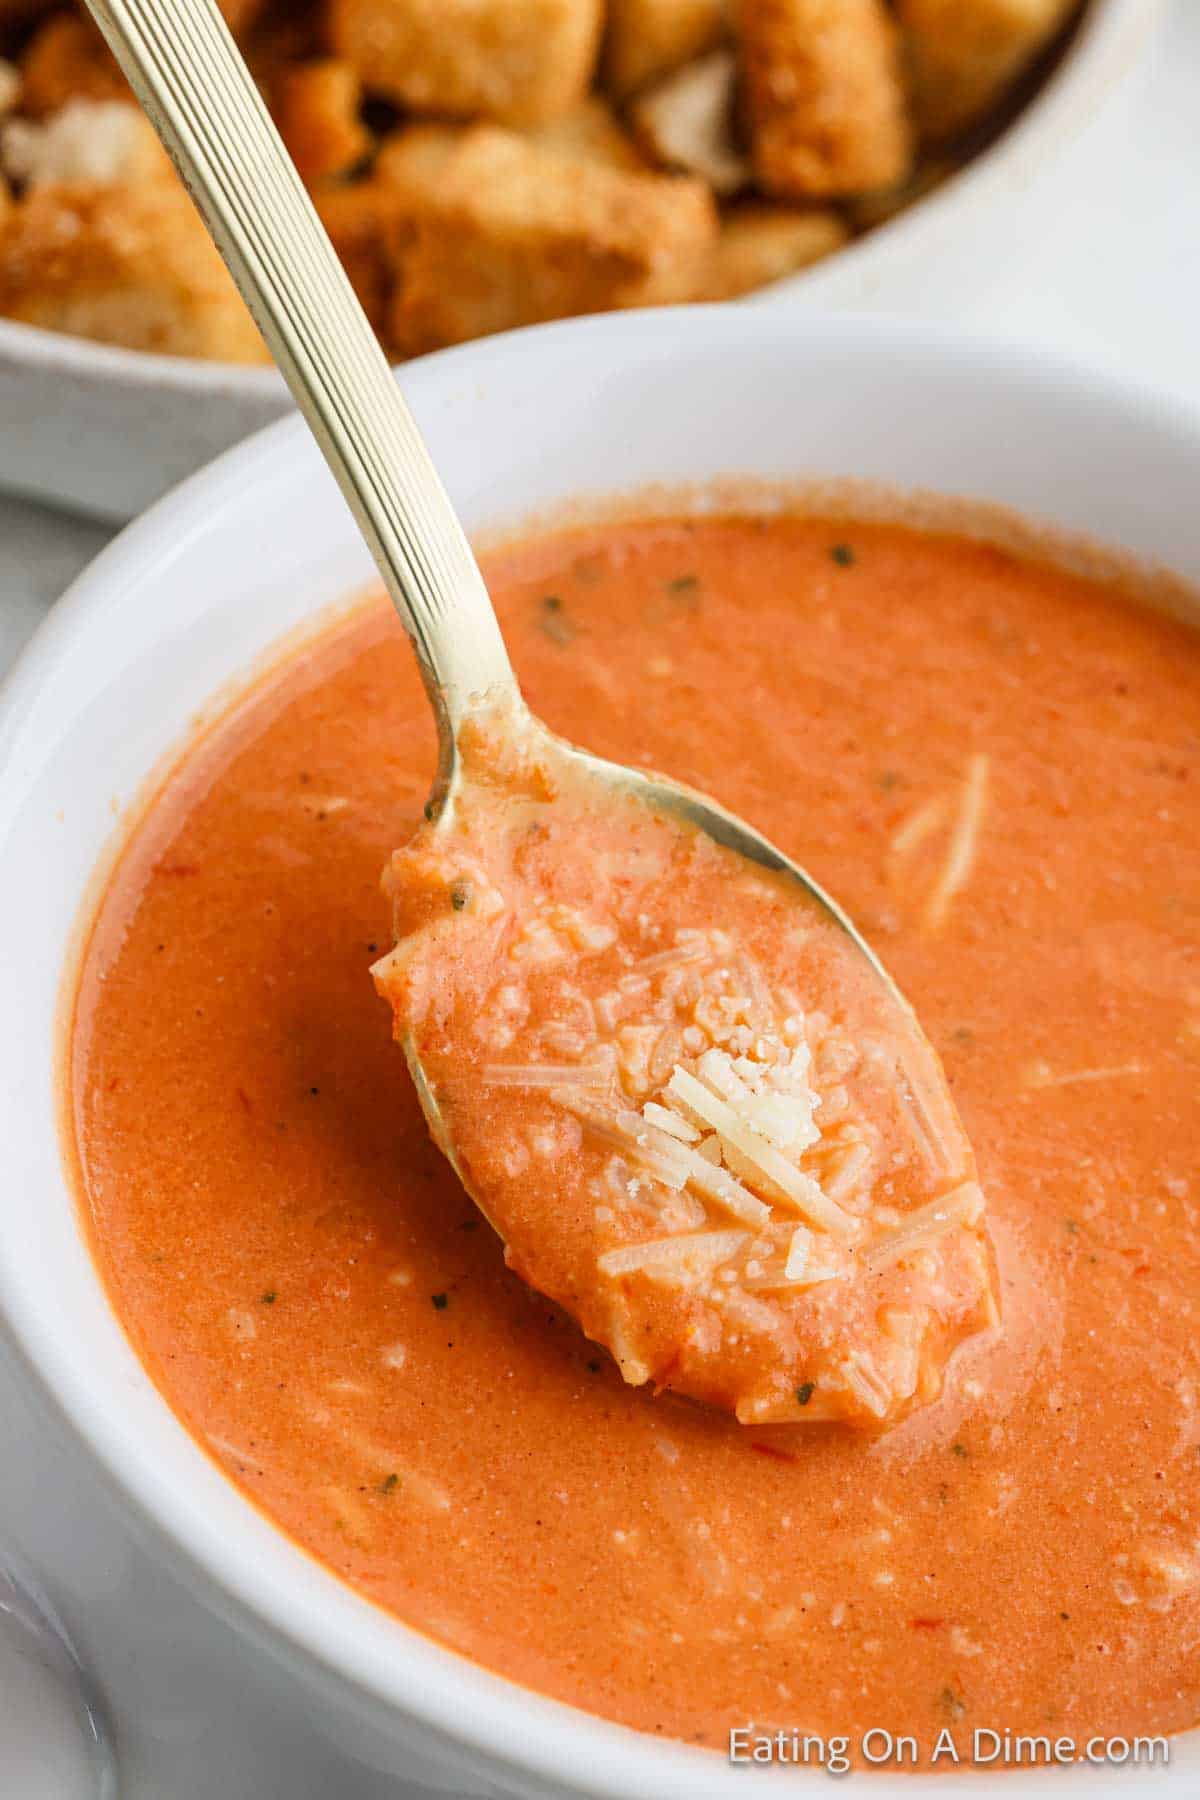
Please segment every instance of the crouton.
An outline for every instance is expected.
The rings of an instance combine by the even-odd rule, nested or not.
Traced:
[[[240,45],[244,59],[265,102],[273,112],[277,111],[284,84],[290,72],[298,65],[320,60],[328,56],[323,10],[309,4],[300,9],[290,5],[285,9],[275,6],[247,32]]]
[[[36,145],[17,139],[26,190],[14,205],[0,241],[0,314],[30,324],[137,349],[240,362],[265,360],[264,345],[190,199],[159,150],[148,127],[134,108],[77,101],[45,129],[40,159],[30,160]],[[117,113],[128,115],[125,160],[115,169]],[[106,176],[80,175],[78,156],[94,171],[108,154]],[[65,118],[80,142],[77,151],[61,141]]]
[[[385,334],[392,282],[391,266],[386,247],[386,237],[397,211],[397,197],[378,178],[346,184],[329,184],[314,190],[313,202],[334,248],[354,288],[369,321],[380,336]]]
[[[721,196],[734,194],[749,183],[752,169],[735,136],[734,103],[736,68],[732,51],[720,48],[687,65],[638,97],[631,106],[630,115],[638,140],[659,164],[701,177]]]
[[[10,62],[0,58],[0,119],[17,110],[21,93],[21,80],[20,73],[16,66]]]
[[[113,186],[171,179],[169,158],[147,120],[131,102],[75,100],[42,124],[21,117],[9,120],[0,135],[0,159],[7,174],[25,187],[89,184]]]
[[[361,81],[356,71],[347,63],[333,59],[324,59],[289,68],[280,80],[275,100],[276,124],[302,178],[309,184],[349,173],[369,152],[373,138],[360,119]]]
[[[597,54],[603,0],[330,0],[329,31],[332,50],[356,66],[368,90],[416,110],[451,116],[484,117],[510,124],[534,124],[569,111],[586,94]]]
[[[724,217],[718,244],[705,269],[706,278],[695,298],[707,300],[729,300],[798,272],[844,246],[850,233],[841,217],[831,209],[802,209],[760,202],[747,202],[731,209]]]
[[[913,86],[913,104],[920,133],[927,142],[943,142],[963,133],[994,110],[1040,51],[1044,49],[1074,9],[1075,0],[898,0],[897,12],[907,38]]]
[[[90,18],[75,14],[57,14],[36,30],[19,63],[22,85],[22,110],[33,118],[46,118],[74,100],[131,100],[130,92],[118,66]]]
[[[828,208],[800,208],[766,202],[744,201],[724,211],[717,243],[689,269],[683,270],[675,293],[663,297],[683,302],[719,302],[732,300],[804,269],[845,245],[850,233],[840,214]]]
[[[389,135],[380,146],[374,169],[375,178],[410,206],[432,203],[436,198],[441,177],[455,151],[467,133],[464,127],[428,123],[410,125]]]
[[[245,32],[254,24],[264,8],[265,0],[218,0],[219,8],[232,33],[236,36]]]
[[[546,149],[629,172],[646,172],[649,165],[634,140],[623,127],[609,104],[597,95],[591,95],[578,106],[555,120],[533,128],[524,135]]]
[[[608,23],[603,56],[603,70],[606,86],[619,101],[666,76],[720,44],[726,35],[726,0],[609,0]]]
[[[899,68],[897,33],[883,0],[743,0],[737,15],[752,152],[759,184],[770,195],[786,199],[820,198],[857,193],[897,183],[911,165],[910,135]]]
[[[689,268],[715,243],[717,224],[711,193],[703,184],[683,177],[631,174],[549,150],[513,133],[486,126],[468,130],[448,156],[432,193],[421,206],[401,214],[391,240],[397,280],[387,333],[401,352],[412,354],[520,325],[583,313],[652,303],[673,293],[683,270]]]

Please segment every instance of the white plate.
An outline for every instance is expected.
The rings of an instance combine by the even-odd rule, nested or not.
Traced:
[[[121,350],[0,320],[0,490],[20,492],[112,520],[128,519],[221,451],[289,409],[290,402],[275,370],[206,363]],[[1005,267],[1009,238],[988,230],[989,214],[1020,207],[1024,237],[1053,225],[1035,206],[1039,175],[1133,61],[1162,0],[1091,0],[1082,25],[1051,78],[997,142],[927,199],[812,270],[761,291],[755,300],[821,309],[920,310],[922,295],[977,294]]]
[[[75,1463],[105,1470],[129,1542],[146,1533],[195,1607],[189,1621],[193,1658],[211,1608],[264,1653],[261,1679],[293,1696],[306,1724],[397,1774],[425,1768],[471,1792],[686,1800],[746,1795],[743,1776],[714,1756],[637,1735],[520,1690],[413,1633],[357,1597],[270,1526],[195,1446],[143,1371],[109,1309],[80,1233],[60,1162],[53,1067],[64,958],[93,869],[111,843],[114,801],[128,805],[159,760],[187,737],[198,711],[286,632],[360,584],[369,568],[340,498],[301,426],[279,424],[190,481],[109,546],[55,611],[19,664],[0,703],[0,860],[5,876],[0,948],[0,1132],[7,1167],[0,1195],[0,1318],[61,1417]],[[848,476],[990,500],[1167,563],[1200,585],[1200,416],[1137,388],[1049,358],[864,319],[798,319],[781,310],[695,309],[578,321],[488,341],[409,366],[404,384],[450,489],[472,529],[499,525],[567,500],[651,482]],[[1117,1791],[1119,1770],[1022,1771],[1024,1797]],[[1192,1734],[1153,1785],[1164,1800],[1194,1796],[1200,1783],[1200,1735]],[[123,1679],[132,1620],[94,1650],[102,1686]],[[938,1775],[935,1794],[974,1798],[998,1776]],[[914,1798],[925,1777],[879,1775],[876,1789]],[[169,1671],[173,1639],[156,1649]]]

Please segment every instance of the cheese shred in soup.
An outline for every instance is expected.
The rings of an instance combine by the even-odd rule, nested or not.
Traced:
[[[436,748],[408,645],[382,601],[343,621],[281,667],[185,756],[136,827],[100,905],[82,965],[68,1064],[78,1176],[103,1276],[139,1354],[190,1432],[279,1528],[385,1609],[515,1681],[637,1728],[725,1749],[730,1726],[916,1735],[927,1758],[942,1728],[1076,1736],[1178,1732],[1200,1720],[1200,808],[1200,648],[1190,631],[1107,587],[960,537],[811,517],[711,517],[560,532],[496,553],[487,574],[530,706],[565,736],[615,760],[664,769],[751,820],[842,899],[917,1008],[974,1151],[917,1101],[922,1071],[890,1072],[905,1107],[881,1116],[869,1020],[844,1032],[846,997],[792,993],[770,933],[728,940],[681,863],[645,927],[618,906],[602,859],[512,929],[529,950],[476,1013],[465,1157],[510,1158],[514,1209],[536,1161],[556,1183],[581,1169],[579,1236],[564,1230],[564,1269],[529,1273],[563,1300],[586,1267],[598,1303],[620,1293],[684,1308],[701,1350],[724,1286],[747,1311],[743,1420],[632,1384],[553,1302],[520,1280],[432,1140],[368,971],[391,953],[393,897],[427,923],[450,870],[400,861],[382,894],[379,869],[419,831]],[[755,1332],[783,1306],[802,1350],[789,1402],[757,1390]],[[962,1286],[942,1392],[916,1408],[926,1338],[944,1329],[931,1295],[946,1272]],[[497,869],[478,860],[441,917],[482,930]],[[418,988],[419,959],[378,976],[425,1033],[441,1028]],[[846,1318],[821,1294],[867,1295],[884,1297],[853,1329],[870,1367],[847,1369]],[[986,1196],[1003,1326],[989,1311],[976,1185]],[[570,1010],[555,984],[583,965],[589,1006]],[[662,1363],[633,1344],[625,1373],[663,1379]]]

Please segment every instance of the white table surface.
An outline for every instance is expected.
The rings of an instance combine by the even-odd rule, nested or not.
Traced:
[[[1007,231],[1003,272],[983,297],[956,311],[926,295],[922,313],[968,327],[1051,346],[1137,374],[1200,402],[1200,0],[1170,0],[1164,25],[1132,83],[1072,143],[1046,181],[1056,202],[1057,224],[1052,233],[1023,239],[1019,217],[982,228]],[[6,669],[60,593],[112,534],[110,528],[0,496],[0,672]],[[16,1448],[30,1425],[0,1360],[0,1544],[13,1543],[47,1555],[45,1493],[21,1478]],[[21,1800],[70,1800],[81,1792],[68,1755],[31,1788],[22,1783]],[[135,1784],[138,1796],[165,1795],[160,1764],[157,1780]],[[290,1792],[328,1792],[319,1770]],[[373,1780],[361,1792],[380,1793]],[[278,1792],[269,1781],[258,1793]]]

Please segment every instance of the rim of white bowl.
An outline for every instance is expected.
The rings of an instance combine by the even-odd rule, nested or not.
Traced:
[[[1017,190],[1012,203],[1019,204],[1019,187],[1057,147],[1065,133],[1091,111],[1130,68],[1167,0],[1091,0],[1062,58],[1017,117],[994,140],[929,195],[809,269],[772,283],[744,297],[751,304],[803,299],[819,309],[838,304],[853,291],[869,292],[873,273],[881,278],[893,256],[914,257],[953,230],[956,215],[975,205],[986,189],[1010,178]],[[133,350],[0,318],[0,362],[69,378],[193,395],[225,393],[261,402],[280,395],[284,384],[274,367],[221,362]]]
[[[726,1800],[742,1776],[714,1753],[627,1729],[528,1689],[447,1648],[363,1598],[283,1533],[210,1461],[156,1388],[164,1426],[213,1474],[202,1495],[157,1465],[110,1397],[53,1293],[25,1285],[7,1255],[0,1255],[0,1315],[30,1376],[97,1465],[133,1527],[172,1552],[201,1582],[205,1601],[291,1669],[333,1682],[348,1710],[383,1707],[458,1758],[544,1793],[621,1800]],[[690,307],[571,320],[479,341],[408,365],[404,385],[415,397],[478,364],[535,365],[564,338],[587,357],[615,340],[618,375],[634,347],[670,358],[679,349],[720,353],[772,342],[792,355],[829,348],[942,365],[970,380],[1035,382],[1048,404],[1085,395],[1122,417],[1200,454],[1200,412],[1151,384],[1052,350],[878,316],[755,314],[733,307]],[[0,691],[0,847],[21,808],[32,765],[9,754],[43,687],[81,630],[103,625],[106,606],[127,572],[158,587],[228,500],[244,505],[259,479],[291,480],[308,445],[303,421],[293,415],[265,428],[179,485],[115,539],[77,580],[41,626]],[[1023,1793],[1030,1800],[1070,1792],[1108,1793],[1125,1772],[1082,1764],[1071,1769],[1025,1771]],[[1012,1777],[973,1770],[938,1775],[938,1793],[959,1800]],[[879,1793],[912,1794],[914,1775],[874,1772]],[[93,1262],[90,1272],[116,1330],[121,1331]],[[78,1211],[64,1172],[60,1202]],[[150,1380],[127,1339],[128,1357],[142,1380]],[[759,1778],[795,1779],[791,1771],[776,1769]],[[220,1491],[219,1518],[208,1510]]]

